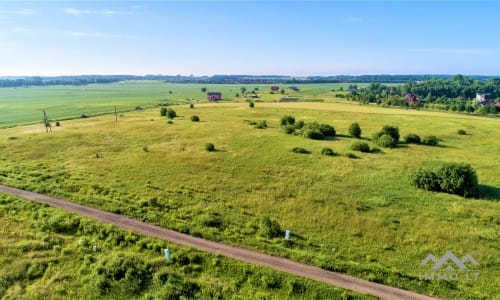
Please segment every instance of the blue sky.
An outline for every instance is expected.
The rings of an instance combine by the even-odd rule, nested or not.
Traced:
[[[0,1],[0,76],[16,75],[134,74],[208,75],[217,74],[272,74],[302,76],[309,75],[372,74],[459,74],[500,75],[500,2],[494,1],[369,1],[244,1],[157,1],[153,2],[133,1],[92,1],[84,2],[52,1],[48,2]]]

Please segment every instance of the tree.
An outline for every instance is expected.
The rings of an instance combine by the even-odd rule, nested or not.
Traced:
[[[202,93],[204,93],[208,90],[204,87],[202,87],[201,90]]]
[[[160,110],[160,115],[162,116],[166,116],[167,112],[167,108],[166,107],[162,107]]]
[[[352,123],[349,128],[349,133],[352,137],[353,136],[357,138],[360,138],[362,131],[358,123]]]
[[[246,92],[246,87],[241,87],[240,89],[242,94],[245,94]]]

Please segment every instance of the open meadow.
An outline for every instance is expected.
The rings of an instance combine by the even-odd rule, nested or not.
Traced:
[[[52,126],[53,133],[47,135],[41,123],[0,129],[0,183],[65,198],[80,203],[129,216],[193,235],[255,249],[393,286],[450,299],[491,299],[499,296],[500,260],[500,138],[499,119],[447,113],[399,109],[344,103],[335,99],[331,84],[320,85],[320,89],[304,99],[321,99],[308,102],[276,102],[268,92],[269,85],[260,86],[267,94],[251,109],[243,97],[225,102],[170,105],[179,116],[168,122],[157,107],[136,111],[132,107],[157,104],[178,92],[174,85],[158,84],[142,101],[132,102],[116,96],[116,105],[128,105],[132,110],[121,112],[116,121],[112,114],[61,121],[60,127]],[[476,170],[480,186],[480,197],[468,199],[455,195],[418,190],[410,185],[408,178],[413,171],[423,166],[434,166],[442,162],[467,162]],[[405,144],[369,153],[354,152],[350,147],[357,140],[347,133],[352,122],[358,122],[362,130],[361,139],[374,147],[370,137],[385,125],[398,126],[402,137],[410,133],[438,136],[440,146]],[[440,259],[449,249],[459,257],[471,254],[480,265],[468,267],[481,274],[472,281],[460,275],[458,280],[424,280],[421,275],[432,271],[430,265],[420,266],[422,260],[431,253]],[[333,126],[337,133],[335,139],[315,140],[285,133],[279,121],[285,115],[293,115],[297,121],[325,123]],[[7,119],[3,125],[35,122],[38,113],[31,113],[46,104],[28,101],[24,107],[12,108],[31,112],[18,118]],[[59,246],[58,250],[50,250],[50,260],[58,258],[65,245],[71,245],[64,259],[79,251],[75,245],[78,238],[67,235],[61,243],[52,243],[48,248]],[[13,215],[14,202],[22,211],[26,205],[34,214],[43,214],[34,205],[2,196],[5,215]],[[9,230],[32,230],[36,219],[17,225],[2,218]],[[177,103],[186,103],[185,98],[201,99],[200,85],[193,85],[192,93],[184,91]],[[93,98],[93,102],[80,97],[85,106],[114,105],[106,99]],[[25,233],[34,236],[54,231],[57,222],[45,224],[42,232]],[[330,147],[338,155],[328,156],[319,154],[324,147]],[[294,146],[308,149],[310,154],[292,153]],[[49,277],[46,268],[38,277],[41,285]],[[96,243],[105,242],[106,236],[92,233]],[[245,84],[220,87],[236,92]],[[3,254],[15,250],[17,246],[2,246]],[[290,241],[282,239],[286,228],[292,232]],[[281,298],[286,291],[280,290],[268,297]],[[214,143],[216,151],[206,151],[206,143]],[[151,257],[152,269],[162,264]],[[3,259],[0,268],[7,268],[10,261]],[[260,128],[254,126],[265,120],[268,127]],[[258,286],[250,285],[247,292],[252,293]],[[68,227],[83,236],[82,229]],[[199,116],[200,122],[190,120],[193,115]],[[456,134],[459,129],[465,130],[467,135]],[[21,235],[15,243],[21,243],[25,237]],[[30,215],[22,213],[22,218],[30,219]],[[212,260],[207,254],[196,254]],[[318,285],[319,292],[327,286]],[[94,264],[105,264],[100,259]]]
[[[148,107],[168,103],[195,103],[206,100],[206,92],[202,92],[203,87],[209,92],[221,92],[224,101],[244,101],[248,99],[259,101],[275,101],[283,97],[297,97],[304,100],[315,101],[332,98],[331,89],[341,89],[347,90],[349,84],[341,83],[283,85],[279,87],[285,90],[285,94],[278,93],[270,94],[271,84],[184,84],[166,83],[162,81],[124,81],[110,84],[92,84],[81,86],[35,86],[0,89],[0,128],[22,124],[39,122],[43,120],[42,109],[46,109],[50,120],[59,120],[78,117],[85,115],[89,116],[114,112],[116,106],[118,112],[133,110],[137,107]],[[288,89],[289,85],[299,87],[301,91],[295,91]],[[260,96],[256,99],[250,98],[253,90]],[[357,83],[359,87],[369,85],[365,83]],[[246,95],[241,92],[243,87]]]

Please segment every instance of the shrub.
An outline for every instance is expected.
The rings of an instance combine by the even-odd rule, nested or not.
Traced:
[[[320,126],[319,124],[319,129],[323,134],[324,136],[328,136],[332,137],[336,135],[336,133],[335,129],[331,125],[325,124],[321,124]]]
[[[430,146],[437,146],[439,142],[437,137],[432,135],[423,137],[422,144]]]
[[[335,154],[333,150],[331,148],[325,147],[321,149],[321,154],[324,155],[329,156],[333,156]]]
[[[293,134],[295,131],[295,127],[292,125],[287,125],[283,127],[284,132],[287,134]]]
[[[162,116],[166,116],[167,112],[167,108],[166,107],[162,107],[160,110],[160,115]]]
[[[177,117],[177,115],[175,111],[173,109],[169,108],[168,107],[166,114],[167,118],[171,119],[175,119],[173,118]]]
[[[438,170],[437,175],[439,178],[439,182],[441,190],[448,193],[460,195],[464,197],[477,197],[479,194],[479,187],[476,172],[470,165],[462,163],[446,163]]]
[[[324,134],[321,131],[317,129],[313,129],[309,128],[310,129],[305,129],[303,132],[303,136],[310,139],[321,140],[325,139],[324,138]]]
[[[299,147],[294,147],[292,150],[292,152],[296,153],[305,154],[310,154],[311,152],[303,148]]]
[[[89,117],[85,114],[83,114],[82,113],[81,118],[87,118]]]
[[[349,134],[354,137],[359,138],[360,138],[362,132],[360,127],[358,123],[352,123],[349,128]]]
[[[376,144],[381,147],[389,148],[393,148],[397,146],[397,144],[393,137],[387,134],[383,134],[382,136],[378,137],[375,141]]]
[[[284,126],[285,125],[291,125],[295,124],[295,118],[293,116],[289,115],[286,115],[282,117],[280,121],[280,124]]]
[[[462,163],[444,163],[437,171],[427,170],[422,168],[417,170],[410,175],[410,183],[415,187],[427,190],[439,192],[444,192],[452,194],[456,194],[465,197],[479,197],[479,186],[475,170],[470,165]]]
[[[250,108],[254,108],[254,102],[250,102],[249,105]]]
[[[399,136],[399,131],[398,127],[391,126],[387,125],[383,126],[382,130],[374,135],[373,138],[374,141],[384,134],[386,134],[392,137],[395,141],[397,143],[399,142],[400,134]]]
[[[355,159],[359,157],[353,153],[351,153],[349,152],[344,155],[348,158]]]
[[[173,121],[171,120],[169,120],[168,119],[167,124],[173,124]]]
[[[279,224],[275,221],[269,218],[268,216],[265,216],[261,219],[259,231],[260,235],[261,235],[267,238],[273,238],[277,237],[281,235],[281,229]]]
[[[421,189],[432,191],[441,191],[439,183],[439,177],[434,171],[421,168],[410,174],[410,183],[414,186]]]
[[[462,135],[466,135],[466,131],[462,129],[459,129],[457,132],[457,134]],[[57,122],[56,125],[57,127]]]
[[[195,115],[194,115],[190,117],[191,121],[195,122],[199,122],[200,120],[199,116]]]
[[[268,127],[267,124],[266,120],[262,120],[264,121],[260,121],[257,125],[256,123],[255,128],[260,129],[264,129]]]
[[[298,129],[300,129],[304,127],[305,126],[305,122],[302,120],[298,121],[295,125],[295,128]]]
[[[192,102],[189,107],[192,108],[194,108],[194,104]]]
[[[205,149],[210,152],[216,151],[215,150],[215,145],[212,143],[208,143],[205,145]]]
[[[351,145],[351,149],[354,150],[362,152],[370,152],[370,148],[368,144],[365,142],[356,142]]]
[[[59,121],[56,121],[55,125],[58,127],[61,125]]]
[[[420,136],[419,136],[416,134],[411,133],[405,136],[405,142],[409,144],[420,144],[421,142]]]

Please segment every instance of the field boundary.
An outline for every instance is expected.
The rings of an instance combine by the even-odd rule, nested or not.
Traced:
[[[0,192],[20,197],[28,200],[45,204],[71,212],[105,223],[111,224],[120,228],[169,241],[173,243],[194,248],[212,253],[216,253],[237,260],[263,266],[291,274],[336,286],[364,294],[368,294],[385,299],[408,299],[421,300],[438,299],[424,295],[364,280],[344,274],[324,270],[320,268],[296,262],[286,259],[242,248],[191,236],[117,214],[104,211],[74,203],[69,201],[7,186],[0,184]]]

